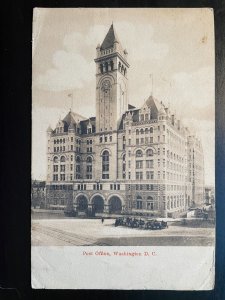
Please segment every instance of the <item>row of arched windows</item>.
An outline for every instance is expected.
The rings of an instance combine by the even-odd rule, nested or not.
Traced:
[[[142,134],[146,134],[153,133],[153,127],[149,127],[151,128],[144,128],[146,129],[140,128],[142,129],[136,129],[136,135]]]
[[[108,61],[110,62],[105,62],[101,64],[100,65],[100,72],[102,73],[110,71],[113,71],[114,69],[114,62],[112,61]]]
[[[138,149],[135,154],[136,157],[143,157],[144,153],[145,152],[140,149]],[[147,157],[155,155],[154,154],[154,153],[153,149],[147,149],[146,151],[146,155]]]
[[[54,144],[65,143],[65,138],[61,139],[54,140]]]

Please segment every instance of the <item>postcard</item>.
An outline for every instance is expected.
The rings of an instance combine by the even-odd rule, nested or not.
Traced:
[[[32,285],[33,289],[111,289],[134,290],[140,289],[175,290],[210,290],[214,288],[215,224],[215,80],[214,28],[213,9],[207,8],[35,8],[33,13],[32,68],[32,166],[31,227]]]

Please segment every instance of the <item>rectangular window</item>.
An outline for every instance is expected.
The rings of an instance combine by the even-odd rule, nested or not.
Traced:
[[[142,180],[143,178],[143,172],[136,172],[136,179],[138,179]]]
[[[142,201],[137,201],[137,209],[142,209]]]
[[[112,136],[110,136],[110,142],[112,142]]]
[[[150,143],[153,143],[153,137],[150,137]]]
[[[141,144],[144,144],[144,138],[141,138]]]
[[[70,168],[71,172],[73,169],[73,165],[71,163]]]
[[[109,179],[109,174],[102,174],[102,178],[105,179]]]
[[[136,145],[139,145],[139,139],[136,139]]]
[[[107,137],[106,135],[104,139],[105,141],[106,143],[107,141]]]
[[[128,142],[129,145],[131,145],[131,139],[129,139]]]
[[[73,142],[73,137],[71,137],[71,142]]]
[[[147,210],[153,210],[153,202],[147,202]]]
[[[109,164],[103,164],[102,167],[102,171],[104,172],[108,172],[109,170]]]
[[[60,170],[61,172],[65,172],[65,165],[60,165]]]
[[[136,161],[136,169],[142,169],[143,167],[143,161],[138,161],[140,160]]]
[[[71,145],[71,152],[73,149],[73,145]]]
[[[153,168],[153,160],[147,160],[146,163],[146,168]]]
[[[60,174],[60,179],[61,181],[65,181],[65,174]]]
[[[58,165],[54,165],[53,168],[54,172],[58,172]]]
[[[92,165],[87,165],[87,172],[91,173],[92,171]]]

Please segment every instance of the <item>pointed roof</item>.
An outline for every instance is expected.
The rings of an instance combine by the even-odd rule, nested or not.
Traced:
[[[112,48],[114,44],[114,42],[118,42],[119,44],[119,40],[113,26],[113,23],[110,27],[110,28],[101,46],[101,50],[106,50],[104,49]]]
[[[63,120],[63,122],[67,124],[68,126],[72,123],[73,124],[79,123],[80,121],[85,119],[84,117],[78,114],[71,111],[69,111],[69,112],[65,117]]]
[[[158,114],[161,110],[161,113],[163,113],[164,107],[162,103],[161,101],[161,103],[155,98],[152,95],[146,100],[144,105],[148,105],[146,106],[151,107],[151,114],[153,119],[157,119]]]
[[[70,111],[63,120],[63,121],[67,123],[68,127],[70,124],[75,124],[76,123],[72,115],[72,112]]]

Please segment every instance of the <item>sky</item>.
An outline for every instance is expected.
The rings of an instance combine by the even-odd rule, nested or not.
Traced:
[[[95,116],[95,66],[96,48],[98,43],[102,43],[113,21],[115,30],[122,45],[128,51],[128,60],[130,67],[128,71],[129,89],[128,93],[129,103],[137,107],[141,107],[150,94],[170,107],[182,121],[184,125],[189,127],[202,141],[205,164],[205,184],[214,185],[215,175],[215,137],[214,42],[213,14],[211,9],[157,9],[139,8],[131,9],[68,8],[64,9],[54,8],[35,8],[33,18],[32,55],[33,59],[32,76],[32,178],[46,180],[47,142],[46,130],[49,125],[54,129],[59,119],[64,117],[72,106],[72,110],[86,117]],[[67,95],[73,93],[73,104]],[[153,85],[149,75],[153,73]]]

